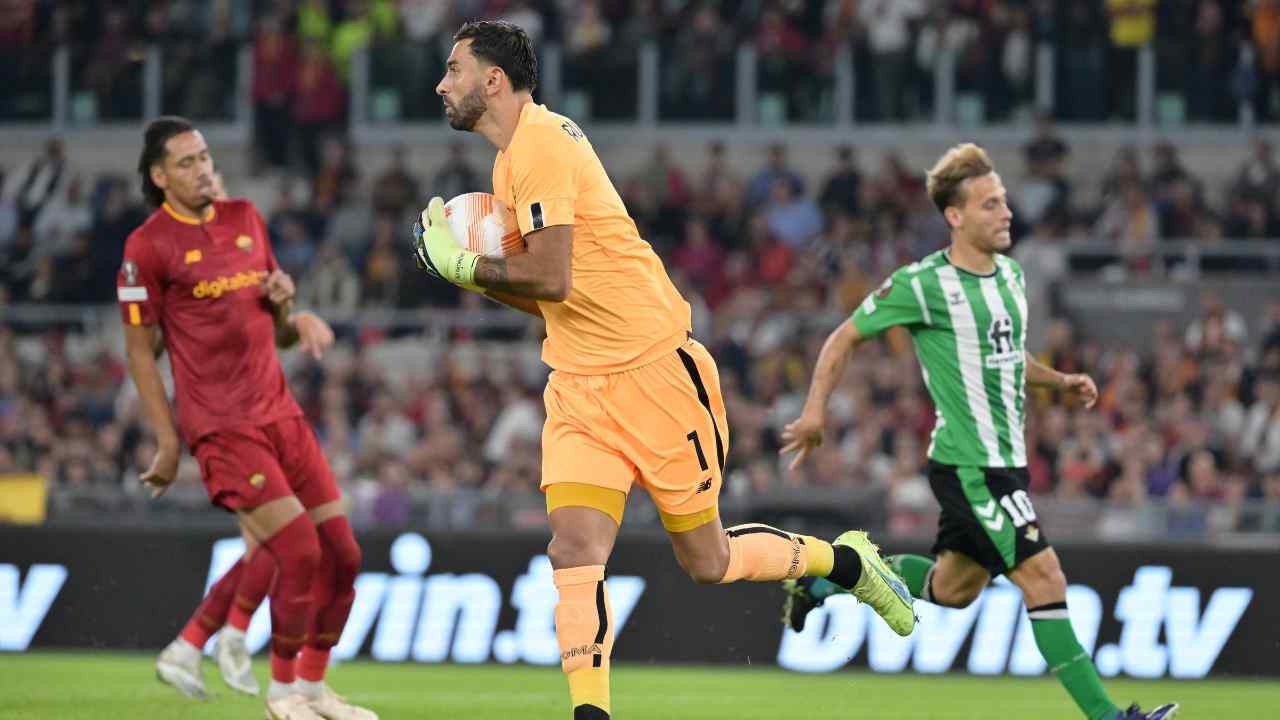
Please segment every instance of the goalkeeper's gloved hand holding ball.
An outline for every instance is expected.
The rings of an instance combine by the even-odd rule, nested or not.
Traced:
[[[473,281],[475,268],[480,255],[464,248],[455,238],[444,215],[444,203],[441,197],[437,196],[431,199],[428,206],[413,225],[412,232],[413,253],[418,266],[431,274],[473,291],[482,290]]]

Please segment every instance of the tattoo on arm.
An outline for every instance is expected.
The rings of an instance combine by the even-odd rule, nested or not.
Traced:
[[[484,287],[502,290],[508,289],[508,267],[506,258],[481,257],[476,265],[474,273],[474,279],[476,283]]]

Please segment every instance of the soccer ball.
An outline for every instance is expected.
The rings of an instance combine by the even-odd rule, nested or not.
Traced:
[[[490,257],[504,257],[525,252],[526,246],[518,227],[515,214],[493,195],[481,192],[472,192],[460,195],[448,201],[444,207],[444,215],[452,233],[459,243],[471,251]]]

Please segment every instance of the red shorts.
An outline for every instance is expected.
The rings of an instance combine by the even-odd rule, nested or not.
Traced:
[[[199,463],[204,484],[211,502],[230,511],[248,510],[283,497],[296,496],[308,510],[340,498],[340,491],[309,423],[301,415],[260,426],[249,426],[219,430],[198,439],[191,451]]]

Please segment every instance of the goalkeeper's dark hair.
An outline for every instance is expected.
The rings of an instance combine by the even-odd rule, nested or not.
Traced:
[[[164,201],[164,191],[153,182],[150,175],[151,167],[165,158],[167,152],[166,144],[169,139],[186,132],[190,132],[196,129],[193,123],[187,119],[179,116],[161,116],[150,122],[144,132],[144,144],[137,166],[138,172],[141,177],[141,189],[146,200],[153,207],[160,207]]]
[[[479,20],[466,22],[453,36],[453,41],[471,40],[470,49],[473,55],[483,62],[501,68],[510,80],[514,91],[532,91],[536,88],[538,79],[538,62],[530,38],[521,27],[506,21]]]

